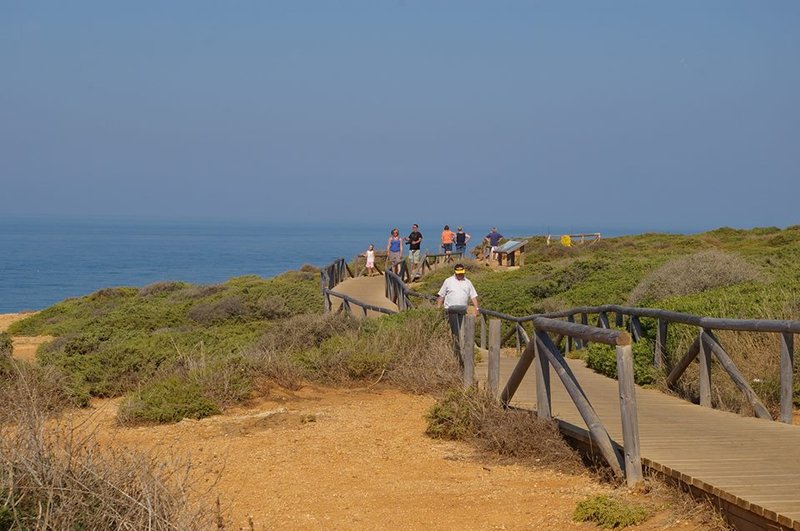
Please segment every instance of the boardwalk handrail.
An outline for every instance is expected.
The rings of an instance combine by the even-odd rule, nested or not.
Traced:
[[[640,455],[631,338],[626,332],[580,324],[539,316],[533,316],[534,340],[528,342],[501,394],[501,403],[507,408],[534,360],[538,361],[537,380],[537,415],[543,419],[552,419],[551,402],[550,367],[555,371],[588,428],[590,437],[616,475],[626,478],[628,485],[637,485],[643,478]],[[618,453],[605,427],[586,396],[560,350],[549,334],[579,338],[584,341],[592,341],[607,344],[616,348],[619,392],[623,435],[623,454]],[[489,371],[488,380],[491,393],[497,393],[493,383],[499,380],[500,321],[494,318],[489,324]],[[521,325],[515,317],[481,308],[481,316],[490,316],[515,322],[515,328],[519,329]]]
[[[711,391],[711,354],[715,357],[748,402],[757,417],[772,420],[772,416],[732,360],[712,331],[717,330],[780,334],[780,412],[777,420],[786,423],[792,423],[793,411],[794,333],[800,333],[800,321],[786,320],[715,318],[652,308],[636,308],[618,305],[604,305],[589,307],[580,307],[547,315],[551,317],[566,317],[573,320],[579,314],[582,322],[588,322],[588,314],[597,314],[598,325],[608,327],[608,312],[616,313],[615,324],[620,327],[626,326],[636,341],[643,337],[640,318],[649,318],[657,320],[656,335],[653,353],[653,365],[661,370],[665,368],[667,357],[666,347],[669,323],[688,325],[698,327],[698,335],[685,354],[671,370],[666,379],[667,386],[673,388],[690,364],[697,358],[700,364],[700,405],[712,408]]]
[[[344,294],[326,288],[322,291],[326,296],[340,298],[342,302],[337,312],[341,312],[343,311],[352,315],[352,310],[351,305],[355,305],[362,308],[364,316],[366,317],[369,310],[380,313],[391,315],[397,313],[396,311],[391,309],[369,304]]]
[[[425,300],[431,300],[435,301],[437,297],[433,295],[420,293],[408,288],[403,279],[388,268],[385,273],[385,296],[391,301],[396,304],[400,311],[412,308],[411,296]]]
[[[626,326],[636,342],[643,337],[641,318],[657,319],[656,335],[653,354],[653,366],[659,369],[665,368],[667,358],[666,345],[669,323],[689,325],[698,327],[698,335],[685,354],[671,370],[666,379],[667,386],[673,388],[692,362],[697,358],[700,364],[700,404],[705,407],[712,407],[711,390],[711,355],[713,355],[751,406],[756,416],[760,418],[773,420],[772,416],[712,331],[717,330],[780,334],[780,412],[777,420],[786,423],[792,423],[793,411],[794,333],[800,333],[800,321],[786,320],[714,318],[660,309],[630,307],[618,305],[576,307],[563,311],[517,317],[485,310],[480,313],[515,323],[519,345],[525,343],[523,323],[532,322],[538,317],[563,318],[573,322],[578,315],[582,323],[587,324],[589,314],[597,314],[597,327],[609,328],[608,313],[615,313],[615,324],[619,327]],[[567,338],[566,351],[571,350],[573,338],[568,335],[560,335],[555,342],[559,344],[563,336]],[[586,346],[589,342],[576,337],[578,348]]]
[[[327,314],[331,309],[331,305],[330,294],[325,290],[331,290],[348,277],[355,277],[352,271],[344,258],[340,257],[329,264],[320,269],[320,276],[321,292],[323,297],[324,309]]]

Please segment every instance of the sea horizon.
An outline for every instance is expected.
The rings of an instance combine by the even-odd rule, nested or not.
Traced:
[[[370,243],[382,250],[391,227],[399,225],[402,234],[409,232],[411,223],[418,222],[424,236],[423,251],[438,252],[439,233],[444,225],[416,220],[403,224],[306,221],[210,220],[171,220],[104,218],[43,218],[35,216],[0,216],[0,313],[40,310],[67,298],[83,296],[106,287],[125,286],[141,287],[155,282],[178,281],[200,284],[216,284],[238,276],[254,274],[266,278],[309,264],[320,268],[338,257],[352,258],[365,250]],[[692,233],[681,231],[641,230],[595,227],[553,227],[531,224],[497,224],[498,230],[507,237],[520,237],[600,232],[604,238],[651,232]],[[491,226],[485,222],[463,226],[473,237],[473,243],[478,243]]]

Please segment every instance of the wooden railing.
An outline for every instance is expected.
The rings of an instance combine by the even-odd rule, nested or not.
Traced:
[[[326,266],[320,269],[320,276],[321,290],[323,298],[325,314],[331,311],[331,298],[330,300],[331,290],[337,285],[346,279],[354,276],[352,271],[344,258],[338,258]]]
[[[408,288],[402,277],[387,269],[385,276],[385,296],[397,306],[399,310],[403,311],[414,307],[412,301],[412,297],[422,300],[434,301],[438,298],[433,295],[419,293]],[[403,271],[401,266],[401,275]]]
[[[774,333],[779,334],[780,350],[780,412],[777,420],[791,424],[793,409],[794,334],[800,333],[800,321],[712,318],[658,309],[628,307],[616,305],[605,305],[592,307],[580,307],[544,315],[553,318],[564,317],[570,322],[579,317],[582,323],[588,323],[590,315],[596,314],[597,327],[609,328],[609,313],[615,313],[615,325],[620,328],[626,328],[636,342],[643,337],[641,318],[655,319],[656,330],[653,353],[653,365],[660,369],[670,369],[665,382],[672,389],[692,362],[697,359],[700,365],[699,397],[700,405],[712,408],[711,391],[711,355],[715,357],[751,406],[757,417],[772,420],[772,416],[737,367],[713,331],[733,331]],[[686,352],[673,367],[667,367],[667,338],[670,323],[698,327],[697,336]],[[564,349],[569,350],[571,346],[569,341]],[[583,346],[587,343],[580,341],[577,346]]]
[[[511,333],[517,332],[518,341],[525,343],[525,347],[500,396],[502,404],[507,408],[534,359],[539,363],[536,372],[537,416],[544,419],[552,419],[551,403],[550,366],[554,369],[588,428],[590,438],[616,475],[626,478],[627,483],[632,486],[643,480],[640,454],[632,352],[630,335],[625,332],[569,322],[541,316],[516,317],[489,310],[480,309],[482,326],[481,341],[483,347],[486,341],[484,323],[487,316],[495,318],[489,320],[487,389],[492,396],[496,396],[499,388],[499,366],[501,339],[501,319],[514,323]],[[560,338],[568,337],[607,344],[616,347],[617,367],[623,437],[623,453],[618,452],[611,440],[607,430],[596,413],[551,335]],[[466,385],[474,385],[473,365],[469,360],[472,356],[473,343],[465,339],[474,336],[475,326],[475,317],[468,314],[465,318],[462,353]],[[529,339],[522,325],[525,321],[533,324],[533,340]]]

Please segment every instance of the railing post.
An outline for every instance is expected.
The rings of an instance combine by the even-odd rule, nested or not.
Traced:
[[[567,351],[572,351],[573,347],[578,350],[582,348],[582,343],[581,339],[577,338],[573,340],[572,336],[568,336],[567,343]],[[567,315],[567,321],[574,324],[575,320],[574,315]]]
[[[621,311],[617,311],[615,314],[615,326],[618,328],[623,328],[624,324],[624,315]]]
[[[641,340],[643,336],[640,319],[635,315],[630,316],[630,322],[631,334],[635,343]]]
[[[705,332],[701,329],[699,337],[699,351],[698,355],[700,367],[699,398],[701,407],[712,407],[711,392],[711,350],[705,340]]]
[[[617,367],[621,417],[623,433],[623,439],[626,481],[629,487],[634,487],[642,481],[643,477],[641,461],[637,409],[635,391],[632,349],[630,345],[616,346]]]
[[[473,387],[474,383],[474,346],[475,324],[475,316],[471,314],[465,314],[463,320],[463,325],[461,329],[461,354],[464,370],[463,383],[465,388]]]
[[[602,328],[607,329],[609,328],[609,324],[607,312],[603,311],[601,311],[598,315],[598,325]]]
[[[486,330],[486,317],[482,314],[480,314],[480,346],[483,351],[487,348],[486,339],[487,341]]]
[[[793,376],[794,372],[793,367],[793,334],[786,332],[781,334],[781,377],[780,420],[785,423],[792,424],[793,406]]]
[[[497,398],[499,389],[500,371],[500,354],[501,332],[501,321],[498,319],[490,319],[488,325],[489,346],[488,355],[488,376],[487,378],[488,390],[493,399]]]
[[[550,374],[550,365],[545,355],[540,351],[539,342],[536,340],[537,334],[535,327],[530,340],[534,343],[535,357],[537,362],[535,376],[536,374],[536,386],[537,414],[540,419],[547,420],[552,419],[551,395]]]
[[[581,324],[589,326],[588,325],[588,314],[586,313],[581,313]],[[588,341],[581,340],[581,348],[586,348],[590,345]]]
[[[653,363],[655,368],[662,369],[666,366],[666,349],[668,329],[668,321],[662,318],[658,318]]]

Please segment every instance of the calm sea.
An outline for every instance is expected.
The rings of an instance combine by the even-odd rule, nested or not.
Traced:
[[[77,221],[47,221],[24,219],[0,219],[0,313],[6,313],[45,308],[66,298],[85,295],[102,288],[113,286],[143,286],[157,281],[176,280],[206,284],[223,282],[231,277],[250,274],[268,277],[308,264],[322,266],[341,256],[352,258],[373,242],[378,249],[384,248],[390,225],[333,226],[329,225],[276,225],[253,223]],[[435,251],[441,226],[421,227],[431,252]],[[542,233],[541,229],[519,227],[500,231],[509,236]],[[472,230],[476,242],[486,230]],[[401,227],[402,235],[410,231]]]

